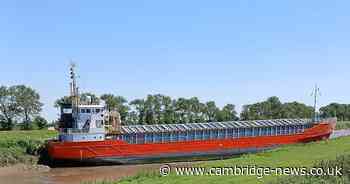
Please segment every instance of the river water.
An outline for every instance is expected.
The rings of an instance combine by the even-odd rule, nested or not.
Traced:
[[[80,167],[58,168],[49,168],[42,166],[34,167],[30,167],[23,165],[18,165],[10,167],[0,168],[0,184],[80,184],[84,182],[103,181],[117,180],[127,176],[131,176],[144,171],[149,171],[153,170],[157,172],[159,171],[159,168],[164,164],[146,164],[142,165],[123,165],[109,166],[87,167]],[[344,136],[350,136],[350,129],[345,130],[339,130],[335,131],[331,136],[333,138]],[[189,162],[181,162],[179,163],[174,163],[171,165],[183,166],[192,164]]]

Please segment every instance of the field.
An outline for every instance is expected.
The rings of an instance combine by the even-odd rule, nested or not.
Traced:
[[[268,167],[272,168],[283,167],[308,167],[317,166],[326,167],[329,165],[340,165],[347,168],[347,172],[343,178],[337,177],[324,178],[320,177],[316,177],[266,176],[260,179],[255,176],[178,176],[174,173],[172,173],[168,176],[162,176],[157,172],[141,173],[133,177],[126,178],[116,183],[129,184],[143,183],[147,184],[180,183],[206,183],[211,184],[221,183],[225,184],[238,183],[246,183],[248,184],[261,183],[333,183],[337,182],[341,183],[345,183],[349,182],[350,152],[350,137],[344,137],[335,139],[318,142],[286,146],[270,151],[254,154],[245,155],[241,157],[217,161],[211,161],[195,165],[195,166],[208,168],[215,167],[224,167],[245,166]],[[101,182],[105,184],[113,184],[109,182]]]
[[[14,164],[19,163],[35,164],[38,160],[39,153],[44,143],[47,139],[55,137],[58,133],[56,131],[38,130],[32,131],[6,131],[0,132],[0,167],[6,166]]]

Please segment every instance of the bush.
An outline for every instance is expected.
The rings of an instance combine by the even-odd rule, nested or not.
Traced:
[[[40,116],[38,116],[34,118],[33,122],[34,126],[35,124],[37,128],[40,129],[46,128],[48,124],[48,121],[44,118]]]
[[[14,164],[19,163],[37,163],[38,159],[44,149],[44,144],[46,139],[55,137],[58,133],[54,131],[40,131],[36,130],[34,131],[12,131],[0,132],[0,167]]]

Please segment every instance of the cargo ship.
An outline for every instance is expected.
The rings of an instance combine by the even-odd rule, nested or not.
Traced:
[[[335,128],[336,122],[336,118],[321,119],[314,118],[310,119],[285,119],[242,121],[212,122],[177,124],[131,125],[122,125],[119,114],[116,110],[112,110],[103,104],[99,105],[81,104],[79,100],[79,94],[74,71],[74,67],[71,67],[71,103],[61,104],[61,112],[59,130],[59,134],[57,139],[48,141],[47,147],[49,156],[54,164],[55,163],[119,164],[134,163],[157,162],[164,160],[171,160],[217,156],[223,156],[240,154],[260,151],[277,147],[282,145],[308,142],[328,139]]]

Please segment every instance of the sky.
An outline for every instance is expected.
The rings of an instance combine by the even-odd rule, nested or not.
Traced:
[[[319,106],[333,102],[349,103],[350,53],[350,1],[322,1],[318,0],[262,1],[239,0],[233,1],[188,1],[184,0],[170,1],[137,0],[133,1],[85,1],[81,0],[71,1],[66,0],[56,1],[14,1],[1,1],[0,11],[0,85],[10,85],[23,84],[33,87],[41,96],[41,100],[44,104],[42,115],[50,120],[58,118],[58,110],[53,107],[54,100],[69,93],[69,64],[71,59],[77,64],[78,80],[81,91],[99,94],[108,93],[124,96],[129,100],[144,97],[148,94],[162,93],[175,98],[197,96],[203,101],[214,100],[219,107],[229,103],[235,104],[240,112],[242,105],[264,100],[271,96],[279,96],[282,102],[297,101],[313,106],[313,99],[310,95],[315,84],[319,85],[322,95],[319,99]]]

